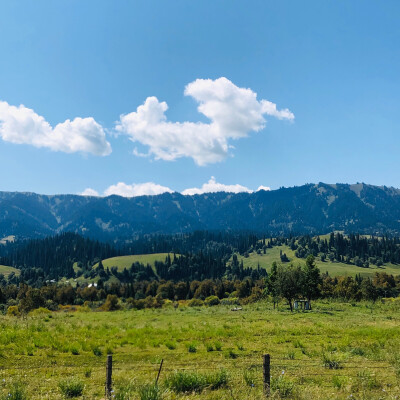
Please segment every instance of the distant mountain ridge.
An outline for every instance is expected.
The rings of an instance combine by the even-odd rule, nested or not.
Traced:
[[[32,193],[8,192],[0,192],[0,238],[11,235],[19,237],[41,237],[69,231],[101,240],[129,240],[133,235],[155,233],[174,233],[198,230],[247,230],[280,234],[319,234],[337,230],[370,234],[400,233],[400,189],[381,187],[365,184],[331,184],[319,183],[252,193],[240,193],[236,194],[222,192],[188,196],[177,193],[165,193],[160,195],[126,198],[114,195],[107,197],[89,197],[77,195],[43,195]]]

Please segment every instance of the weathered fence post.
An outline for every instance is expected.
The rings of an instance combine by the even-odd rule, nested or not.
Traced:
[[[266,397],[270,397],[270,355],[266,353],[263,357],[263,376],[264,392]]]
[[[112,355],[109,354],[107,357],[106,371],[106,375],[105,394],[105,398],[107,399],[111,399],[112,385]]]
[[[162,368],[163,364],[163,360],[162,358],[160,365],[158,373],[155,384],[158,385],[158,382]]]

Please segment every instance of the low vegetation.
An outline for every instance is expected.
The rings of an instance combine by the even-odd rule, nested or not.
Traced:
[[[113,388],[116,399],[202,399],[211,400],[232,398],[249,400],[262,399],[262,354],[271,354],[271,387],[273,398],[322,399],[330,398],[345,399],[353,398],[394,399],[400,392],[398,381],[400,370],[400,317],[397,301],[360,302],[331,300],[314,301],[312,311],[290,312],[290,307],[281,302],[274,310],[272,302],[262,300],[245,306],[239,311],[232,311],[232,306],[188,307],[183,303],[176,309],[166,306],[156,309],[132,310],[120,310],[113,312],[93,312],[82,306],[73,311],[69,308],[54,312],[28,315],[25,319],[6,316],[0,317],[0,392],[0,399],[6,398],[10,392],[15,398],[28,400],[70,398],[101,399],[104,393],[106,353],[113,353]],[[162,358],[164,362],[158,385],[154,385]],[[188,351],[188,345],[196,348],[195,352]]]

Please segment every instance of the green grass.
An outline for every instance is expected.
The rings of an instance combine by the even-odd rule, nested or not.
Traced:
[[[171,260],[173,257],[173,253],[155,253],[153,254],[133,255],[114,257],[102,260],[104,268],[118,267],[117,268],[120,273],[125,268],[129,269],[133,263],[138,262],[144,265],[150,264],[154,269],[155,261],[160,261],[164,262],[168,254],[170,254]],[[84,278],[84,276],[80,276],[77,280],[78,283],[81,284],[92,282],[96,282],[100,279],[98,276],[94,278]],[[77,274],[80,270],[75,262],[73,268]],[[69,281],[74,285],[76,284],[69,279],[64,278],[59,281],[64,282]],[[108,283],[117,282],[117,280],[115,277],[111,277]],[[95,270],[98,266],[97,262],[93,267]]]
[[[102,263],[105,268],[117,267],[120,272],[125,268],[130,268],[133,263],[138,262],[145,265],[150,264],[148,265],[154,266],[156,261],[160,261],[164,262],[169,253],[154,253],[156,254],[133,255],[115,257],[102,260]],[[98,264],[95,264],[94,268],[98,268]],[[171,259],[173,258],[173,254],[170,253]]]
[[[372,265],[368,268],[363,268],[343,263],[327,261],[323,262],[317,257],[316,263],[322,273],[328,272],[332,276],[342,276],[349,275],[354,276],[358,274],[371,277],[377,272],[385,272],[389,274],[398,275],[400,274],[400,265],[388,264],[379,267]],[[277,246],[266,250],[266,254],[257,254],[256,252],[250,253],[248,258],[238,255],[239,263],[242,259],[245,267],[257,268],[258,263],[262,268],[266,268],[269,271],[273,262],[280,262],[280,250],[287,255],[291,262],[298,263],[305,263],[305,259],[300,259],[295,256],[295,252],[291,250],[289,246],[283,245],[281,246]]]
[[[13,272],[17,275],[21,274],[19,273],[21,272],[17,269],[12,267],[1,265],[0,266],[0,274],[2,274],[7,277],[9,275]]]
[[[273,398],[320,399],[394,399],[400,392],[400,313],[397,301],[382,303],[348,303],[321,301],[313,303],[313,312],[289,312],[287,306],[282,303],[274,310],[271,304],[265,301],[245,306],[241,312],[231,312],[229,306],[204,307],[196,308],[181,306],[176,310],[171,307],[152,310],[105,312],[55,312],[50,319],[40,315],[24,319],[0,316],[0,399],[7,395],[18,381],[27,389],[27,398],[31,400],[45,399],[50,400],[60,399],[59,383],[76,379],[78,389],[84,385],[84,399],[101,399],[104,395],[106,353],[112,350],[114,363],[113,388],[119,399],[139,399],[142,394],[139,389],[155,383],[161,360],[165,360],[159,381],[160,397],[165,400],[229,400],[236,399],[251,400],[262,399],[262,355],[268,352],[271,356]],[[189,393],[180,393],[178,386],[188,383]],[[190,384],[197,385],[199,380],[201,391],[192,393]],[[197,343],[197,352],[189,352],[187,345]],[[212,345],[223,351],[207,351],[207,343]],[[75,355],[70,351],[77,348],[80,353]],[[93,349],[100,349],[99,356],[95,355]]]

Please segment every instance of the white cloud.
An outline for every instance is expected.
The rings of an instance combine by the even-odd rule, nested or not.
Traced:
[[[110,186],[105,190],[101,196],[117,195],[125,197],[132,197],[148,195],[156,195],[168,192],[173,194],[173,190],[167,187],[150,182],[135,184],[127,184],[123,182],[118,183]],[[207,193],[225,192],[232,193],[239,193],[244,192],[249,193],[253,193],[253,190],[239,184],[228,185],[217,182],[213,175],[208,182],[203,184],[200,188],[190,188],[186,189],[181,192],[184,195],[193,195]],[[100,196],[100,195],[95,189],[87,188],[80,194],[83,196]],[[260,185],[256,191],[262,190],[271,191],[270,187]]]
[[[99,196],[99,193],[95,190],[90,188],[86,188],[81,194],[80,192],[80,195],[85,196],[97,196],[95,197]]]
[[[67,119],[65,122],[57,124],[54,128],[41,116],[34,112],[33,110],[21,105],[17,107],[10,105],[6,102],[0,100],[0,137],[5,141],[17,144],[26,144],[35,146],[48,148],[54,151],[61,151],[67,153],[72,153],[76,152],[89,153],[100,156],[111,154],[111,145],[106,139],[104,129],[92,118],[76,118],[72,120]]]
[[[171,193],[173,192],[170,188],[156,184],[152,182],[143,183],[139,184],[133,184],[131,185],[120,182],[115,185],[109,186],[104,192],[104,196],[109,196],[114,194],[125,197],[131,197],[147,195],[156,195],[161,194],[167,192]]]
[[[201,188],[191,188],[187,189],[182,192],[183,195],[191,195],[207,193],[222,192],[227,192],[236,193],[245,192],[250,193],[254,191],[244,186],[238,184],[232,185],[227,185],[220,183],[216,182],[215,177],[211,177],[209,181],[201,186]]]
[[[294,115],[288,109],[278,110],[275,104],[265,100],[257,101],[257,94],[250,89],[239,88],[226,78],[223,77],[215,80],[207,79],[197,79],[186,86],[184,94],[193,98],[197,101],[198,105],[197,109],[211,121],[209,123],[195,122],[168,122],[165,113],[168,108],[167,102],[161,102],[155,97],[148,97],[143,104],[134,112],[121,116],[115,128],[118,132],[128,135],[133,142],[137,142],[149,147],[149,154],[153,154],[155,158],[171,161],[183,157],[191,157],[199,165],[204,165],[221,161],[227,157],[231,147],[230,140],[246,137],[252,131],[259,131],[265,127],[266,122],[264,115],[274,116],[280,119],[294,120]]]

